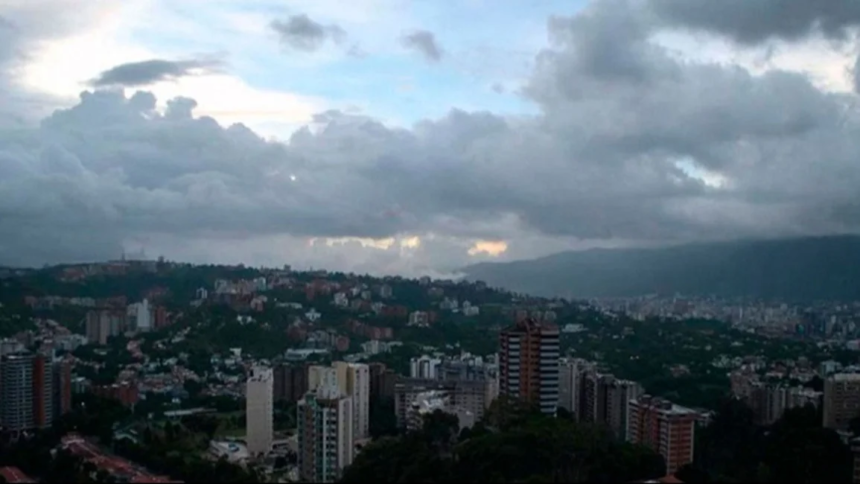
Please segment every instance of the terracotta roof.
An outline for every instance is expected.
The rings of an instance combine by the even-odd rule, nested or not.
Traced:
[[[3,477],[8,483],[32,483],[37,482],[25,474],[19,469],[16,467],[9,466],[11,467],[4,467],[0,468],[0,473]]]

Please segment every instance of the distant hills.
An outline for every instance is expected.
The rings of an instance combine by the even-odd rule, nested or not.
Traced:
[[[469,280],[483,280],[490,285],[537,295],[581,298],[604,297],[627,297],[658,293],[665,294],[715,295],[721,297],[740,297],[797,301],[826,300],[860,300],[860,236],[828,236],[787,239],[704,243],[649,249],[601,249],[565,252],[536,259],[501,263],[480,263],[462,269]]]

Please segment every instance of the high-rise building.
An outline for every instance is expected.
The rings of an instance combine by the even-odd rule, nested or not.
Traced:
[[[679,468],[693,461],[694,443],[694,437],[697,414],[694,410],[676,405],[667,400],[646,395],[628,401],[627,437],[630,442],[645,445],[663,456],[665,460],[668,474],[674,474]]]
[[[527,318],[500,332],[499,372],[499,395],[516,398],[537,405],[542,413],[554,414],[558,403],[559,383],[559,331],[557,326]]]
[[[32,383],[33,423],[35,428],[45,428],[51,425],[54,417],[53,388],[54,390],[53,377],[54,373],[50,363],[44,355],[39,354],[32,357]]]
[[[352,433],[353,438],[357,440],[367,438],[369,434],[370,376],[370,369],[368,365],[355,363],[335,362],[331,367],[313,366],[309,368],[308,385],[310,391],[315,391],[321,387],[334,388],[340,396],[350,397],[353,406],[351,420],[354,426]]]
[[[786,410],[797,407],[803,407],[807,405],[820,406],[823,393],[799,386],[791,387],[781,384],[767,383],[756,380],[749,383],[742,398],[747,405],[753,410],[756,423],[760,425],[771,425],[783,416]]]
[[[836,430],[847,430],[851,419],[857,416],[860,411],[860,374],[846,373],[838,373],[830,376],[824,381],[823,410],[823,426]]]
[[[109,309],[101,309],[88,311],[86,319],[86,335],[89,343],[93,344],[106,345],[109,337],[119,335],[125,331],[127,316],[127,311],[117,311]]]
[[[67,360],[60,360],[54,362],[52,366],[53,378],[52,376],[53,390],[52,394],[53,406],[53,413],[56,418],[65,414],[72,410],[72,383],[71,362]]]
[[[33,355],[25,353],[4,355],[0,364],[0,415],[0,422],[3,426],[4,430],[13,432],[35,428],[33,406]]]
[[[397,374],[391,369],[387,368],[385,364],[381,363],[369,363],[370,375],[370,397],[371,401],[378,399],[394,398],[394,389],[397,377]]]
[[[250,455],[267,454],[271,449],[273,438],[273,373],[270,368],[260,367],[253,367],[246,383],[246,444]]]
[[[609,384],[607,389],[606,398],[605,423],[619,439],[627,440],[627,424],[629,409],[629,400],[636,399],[643,393],[642,387],[638,383],[628,380],[613,379]]]
[[[274,376],[274,399],[277,401],[285,401],[291,403],[297,402],[302,399],[304,395],[308,390],[308,379],[309,365],[298,364],[280,363],[275,366],[273,370]]]
[[[354,426],[353,433],[353,438],[357,440],[369,438],[369,409],[370,387],[370,371],[368,365],[359,363],[334,362],[334,366],[337,371],[338,386],[341,394],[351,398],[353,407],[352,421]]]
[[[572,413],[580,419],[581,407],[580,403],[583,384],[583,379],[586,371],[592,369],[593,365],[584,359],[578,358],[562,358],[559,362],[559,397],[558,406]]]
[[[54,388],[53,381],[54,374],[47,356],[23,352],[4,355],[0,360],[0,425],[5,431],[16,432],[51,426],[55,416]]]
[[[330,378],[325,378],[321,385],[309,391],[297,406],[298,461],[299,475],[302,480],[308,482],[334,482],[340,478],[344,468],[352,463],[354,452],[353,423],[352,419],[353,411],[352,399],[342,394]]]

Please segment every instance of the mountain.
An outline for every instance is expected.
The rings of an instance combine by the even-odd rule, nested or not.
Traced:
[[[798,301],[825,300],[860,300],[860,236],[827,236],[787,239],[702,243],[652,249],[598,249],[560,253],[536,259],[501,263],[480,263],[462,269],[468,280],[482,280],[490,285],[537,295],[582,298],[635,296],[658,293],[665,294],[713,295],[723,297],[741,297]]]

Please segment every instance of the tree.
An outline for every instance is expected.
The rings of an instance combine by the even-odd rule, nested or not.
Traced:
[[[460,431],[460,440],[456,443],[457,417],[436,411],[426,417],[422,428],[398,437],[387,437],[368,445],[344,473],[342,482],[627,482],[638,479],[659,477],[665,474],[665,465],[661,456],[646,448],[630,444],[615,442],[607,432],[599,428],[543,415],[528,407],[508,402],[493,409],[485,420],[495,422],[493,427],[480,422],[473,429]]]
[[[394,398],[383,398],[370,400],[369,430],[371,436],[375,439],[388,435],[396,435],[398,431],[395,411]]]

